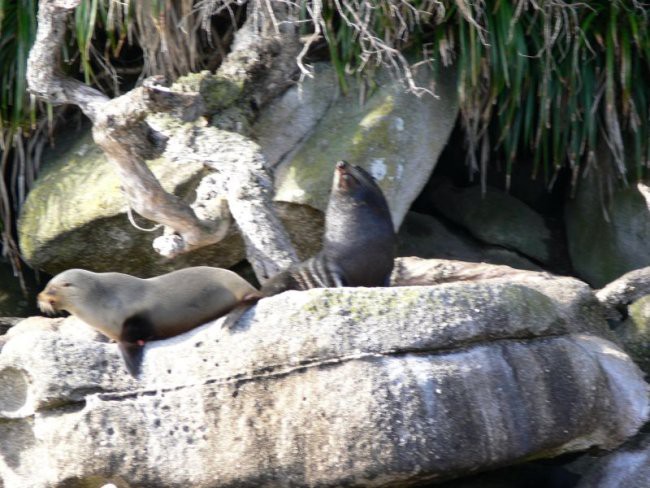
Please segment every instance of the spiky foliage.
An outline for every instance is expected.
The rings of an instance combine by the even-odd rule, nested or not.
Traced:
[[[10,1],[0,0],[0,171],[0,228],[3,255],[10,257],[14,266],[18,267],[18,249],[12,238],[12,228],[16,208],[24,198],[28,186],[35,177],[36,165],[32,163],[42,146],[25,138],[31,131],[41,129],[36,123],[36,111],[26,94],[26,64],[28,52],[35,34],[35,1]],[[12,152],[11,147],[17,148]],[[12,184],[6,185],[7,180]]]
[[[461,76],[460,84],[461,108],[468,141],[471,166],[485,175],[490,145],[498,149],[506,163],[506,188],[514,164],[520,153],[531,152],[534,161],[533,178],[541,172],[551,186],[565,163],[570,167],[574,187],[581,167],[594,164],[594,155],[599,141],[606,140],[617,175],[625,182],[631,170],[635,179],[643,177],[650,162],[650,90],[650,40],[648,29],[649,5],[633,0],[579,2],[557,1],[534,2],[521,0],[517,2],[457,2],[455,33],[447,32],[444,44],[457,39],[458,62]]]
[[[472,172],[480,172],[484,183],[489,159],[505,160],[506,184],[509,188],[511,169],[521,154],[531,154],[533,159],[532,177],[542,176],[551,186],[565,164],[571,168],[574,186],[581,167],[593,164],[597,143],[605,140],[618,176],[625,182],[631,170],[635,178],[643,177],[650,162],[650,41],[648,22],[650,4],[634,0],[600,0],[588,2],[555,0],[470,1],[330,0],[322,3],[309,2],[308,13],[328,40],[332,59],[345,90],[344,74],[370,69],[382,63],[401,72],[412,91],[422,94],[428,87],[415,87],[402,49],[416,49],[420,60],[436,67],[453,63],[458,67],[461,114],[468,145],[468,163]]]

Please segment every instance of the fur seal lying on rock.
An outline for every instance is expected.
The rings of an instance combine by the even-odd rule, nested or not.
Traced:
[[[257,301],[260,296],[259,292],[245,280],[232,271],[210,267],[192,267],[171,272],[154,278],[142,279],[129,275],[115,272],[97,273],[81,269],[71,269],[56,275],[38,296],[38,305],[43,312],[52,313],[64,310],[74,315],[117,342],[128,371],[134,376],[138,375],[142,358],[144,342],[172,337],[226,314],[241,303]]]
[[[263,296],[271,296],[287,290],[305,290],[310,288],[352,286],[388,286],[396,251],[396,236],[389,208],[382,192],[372,176],[359,166],[353,166],[344,161],[338,161],[336,165],[331,193],[325,217],[325,231],[322,250],[315,256],[276,275],[264,284],[261,290]]]

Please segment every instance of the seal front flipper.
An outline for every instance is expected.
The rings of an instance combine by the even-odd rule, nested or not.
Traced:
[[[155,329],[152,323],[143,315],[134,315],[127,318],[122,325],[122,331],[118,343],[119,349],[124,360],[127,369],[132,376],[136,377],[139,375],[143,356],[143,348],[146,341],[155,338]]]
[[[257,292],[248,294],[242,299],[241,303],[232,309],[228,314],[222,325],[222,329],[231,330],[234,326],[237,321],[253,306],[262,298],[261,294]]]
[[[143,356],[143,344],[122,342],[118,342],[118,347],[123,359],[124,359],[125,365],[128,371],[132,376],[137,378],[140,372]]]

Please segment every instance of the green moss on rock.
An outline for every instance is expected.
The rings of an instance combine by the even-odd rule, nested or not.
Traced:
[[[231,106],[235,103],[242,94],[244,89],[244,81],[230,78],[221,74],[214,74],[208,71],[201,71],[201,72],[188,74],[178,79],[172,86],[173,91],[186,92],[196,92],[200,93],[206,105],[206,109],[208,113],[213,113]]]
[[[93,141],[90,132],[70,134],[67,139],[61,138],[57,150],[45,155],[46,165],[25,203],[20,216],[18,229],[21,251],[32,267],[54,274],[71,267],[82,267],[100,271],[121,271],[147,277],[184,266],[209,263],[219,266],[231,266],[243,258],[243,249],[239,235],[232,232],[217,250],[211,246],[171,260],[159,256],[152,248],[152,241],[162,230],[152,233],[137,230],[130,224],[126,215],[127,201],[122,193],[116,172]],[[165,190],[183,196],[188,194],[204,170],[200,163],[172,164],[162,158],[148,163]],[[135,215],[135,220],[144,227],[150,227],[154,224]]]
[[[626,350],[645,373],[650,375],[650,295],[646,295],[633,303],[628,308],[628,319],[619,327],[615,331],[618,336],[621,340]]]
[[[650,240],[650,192],[646,181],[624,186],[618,183],[607,197],[606,210],[610,221],[604,215],[603,199],[606,185],[601,181],[607,175],[599,175],[597,171],[588,171],[578,186],[575,198],[568,200],[565,209],[565,219],[568,245],[573,267],[578,276],[595,288],[601,288],[629,271],[650,266],[650,248],[647,244]],[[599,162],[598,165],[605,165],[609,162]]]
[[[276,171],[276,200],[309,205],[320,210],[326,209],[335,161],[342,159],[365,168],[373,174],[386,195],[396,227],[400,224],[413,200],[419,193],[431,172],[456,120],[458,107],[454,69],[449,69],[436,80],[438,99],[428,96],[419,98],[405,91],[404,87],[387,76],[377,76],[378,88],[364,103],[360,102],[358,87],[354,87],[347,96],[341,96],[334,100],[311,133],[279,165]],[[332,86],[312,96],[331,99],[336,91],[335,77],[332,77]],[[431,82],[431,74],[422,72],[418,82],[425,84]],[[269,138],[273,128],[263,127],[257,129]],[[276,129],[280,137],[286,131],[286,127]],[[273,124],[273,117],[267,117],[267,124]]]

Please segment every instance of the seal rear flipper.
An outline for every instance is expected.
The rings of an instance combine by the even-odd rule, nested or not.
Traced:
[[[140,372],[143,356],[143,345],[135,343],[121,342],[121,340],[118,344],[119,350],[124,360],[126,368],[131,375],[137,378]]]

